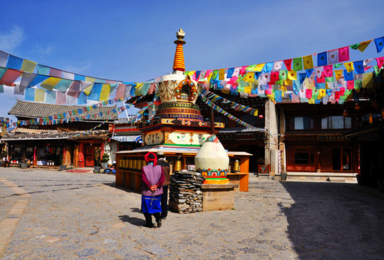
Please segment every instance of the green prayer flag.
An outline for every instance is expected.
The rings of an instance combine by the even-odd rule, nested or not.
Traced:
[[[377,65],[372,66],[374,67],[375,75],[376,76],[378,76],[381,71],[381,70],[380,68],[379,70]]]
[[[302,70],[302,57],[297,57],[299,58],[294,58],[293,61],[293,69],[294,71],[298,71]]]
[[[325,77],[325,81],[328,82],[334,82],[334,77]]]
[[[340,63],[339,64],[335,64],[334,67],[334,68],[338,68],[342,66],[344,64]]]
[[[280,81],[276,81],[275,84],[276,85],[284,85],[284,80],[278,80]]]
[[[354,80],[354,89],[361,89],[362,87],[362,80],[360,79],[356,79],[358,80]]]
[[[280,70],[279,73],[279,79],[282,80],[286,80],[287,78],[287,74],[288,74],[287,70]]]
[[[357,43],[357,44],[350,45],[350,49],[351,47],[352,49],[357,50],[360,44],[361,43]]]

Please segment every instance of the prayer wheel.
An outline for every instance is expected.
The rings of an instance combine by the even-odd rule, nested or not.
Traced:
[[[137,163],[137,159],[133,159],[132,168],[132,169],[136,169]]]
[[[144,160],[142,160],[141,166],[143,167],[147,165],[146,161]]]
[[[134,160],[130,159],[128,161],[128,168],[131,169],[132,169],[133,161]]]
[[[178,160],[175,162],[174,171],[177,172],[181,171],[181,162],[182,161]]]
[[[239,172],[240,170],[239,161],[237,160],[236,159],[233,165],[233,171],[235,172]]]
[[[128,161],[126,157],[124,160],[123,168],[126,169],[128,168]]]
[[[141,166],[142,168],[141,164],[141,160],[137,160],[136,170],[141,170]]]

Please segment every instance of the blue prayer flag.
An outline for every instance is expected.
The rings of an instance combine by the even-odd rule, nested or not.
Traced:
[[[299,73],[299,77],[300,83],[301,85],[303,83],[307,75],[306,73]]]
[[[354,67],[356,74],[362,74],[364,73],[364,69],[363,62],[361,59],[361,61],[357,61],[353,63],[354,65]]]
[[[35,93],[35,89],[33,88],[27,88],[25,91],[25,100],[30,101],[34,101]]]
[[[74,80],[81,81],[85,81],[85,76],[75,74]]]
[[[49,78],[47,77],[49,76],[41,75],[36,75],[36,76],[33,80],[28,86],[28,88],[35,86],[39,84]]]
[[[346,69],[344,69],[344,78],[347,82],[348,81],[354,80],[354,75],[353,71],[352,71],[348,73]]]
[[[255,72],[254,76],[255,74],[255,79],[258,79],[261,74],[261,72]]]
[[[99,101],[100,97],[100,95],[102,88],[103,84],[99,83],[95,83],[92,88],[89,94],[88,99],[88,100],[92,100]]]
[[[324,66],[328,64],[327,59],[327,52],[322,52],[324,53],[318,53],[317,58],[317,62],[318,66]]]
[[[316,88],[319,89],[325,89],[325,87],[326,83],[316,83]]]
[[[195,79],[198,80],[199,76],[201,72],[202,71],[196,71],[195,74]]]
[[[87,104],[87,102],[88,96],[83,92],[81,92],[78,98],[78,103],[79,105],[83,104]]]
[[[227,78],[232,78],[233,72],[234,72],[234,68],[229,68],[227,72]]]
[[[301,88],[300,86],[300,82],[296,80],[292,81],[293,85],[292,84],[293,90],[293,91],[297,96]]]
[[[23,59],[17,57],[12,55],[9,55],[7,65],[8,68],[13,69],[20,70],[22,66],[23,60]]]
[[[312,74],[314,69],[308,69],[306,71],[308,79]]]
[[[384,37],[382,37],[380,38],[374,39],[376,45],[377,53],[381,52],[384,46]]]
[[[267,73],[271,72],[273,68],[274,62],[268,62],[270,63],[266,63],[262,70],[262,72]]]

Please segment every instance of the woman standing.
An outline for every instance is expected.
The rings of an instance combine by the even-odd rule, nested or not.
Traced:
[[[161,166],[157,165],[157,158],[155,154],[150,152],[145,155],[144,159],[149,164],[142,168],[142,184],[141,188],[142,198],[142,210],[144,214],[146,221],[146,227],[154,227],[152,220],[152,214],[154,215],[157,223],[158,228],[162,226],[161,217],[161,199],[163,191],[162,187],[164,180],[164,174]]]

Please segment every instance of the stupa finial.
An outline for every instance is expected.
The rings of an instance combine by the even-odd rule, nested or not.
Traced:
[[[186,42],[183,39],[185,35],[185,32],[180,28],[178,32],[176,32],[176,35],[178,39],[173,42],[177,45],[175,55],[173,69],[175,71],[185,71],[185,67],[183,50],[183,46]]]

